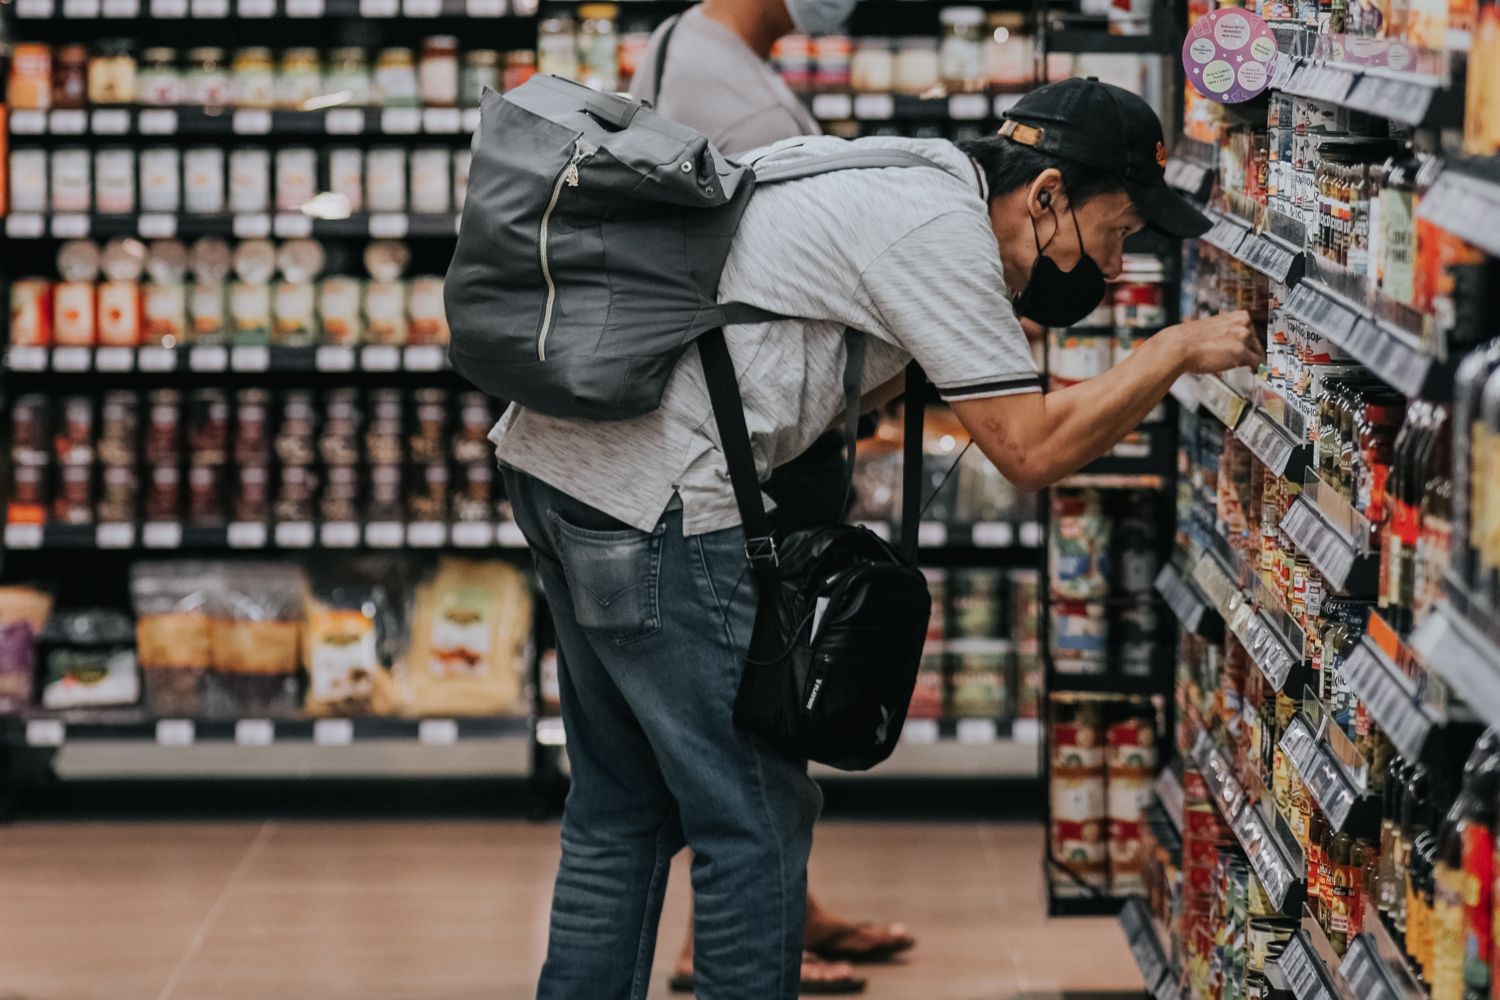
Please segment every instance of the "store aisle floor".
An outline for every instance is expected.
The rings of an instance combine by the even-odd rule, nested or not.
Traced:
[[[545,943],[545,918],[557,852],[557,827],[513,822],[309,822],[280,820],[264,823],[25,823],[0,829],[0,1000],[518,1000],[529,997]],[[870,969],[870,1000],[1049,1000],[1061,992],[1139,989],[1130,956],[1113,921],[1044,920],[1039,855],[1042,833],[1035,825],[830,823],[820,824],[812,877],[828,902],[850,915],[906,920],[922,940],[907,962]],[[687,869],[680,858],[662,926],[653,998],[669,996],[662,984],[687,920]]]

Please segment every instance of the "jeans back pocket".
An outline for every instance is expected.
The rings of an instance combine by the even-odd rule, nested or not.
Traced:
[[[574,526],[554,511],[547,512],[567,580],[574,617],[580,626],[622,645],[645,638],[659,630],[658,581],[663,528],[647,533],[635,529],[595,530]]]

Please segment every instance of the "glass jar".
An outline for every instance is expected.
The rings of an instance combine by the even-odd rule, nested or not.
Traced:
[[[348,95],[343,104],[351,106],[365,106],[371,102],[371,75],[364,48],[346,47],[333,50],[330,55],[326,76],[326,89],[330,95]]]
[[[939,19],[944,27],[944,36],[941,44],[940,73],[943,84],[950,93],[982,92],[987,84],[986,57],[984,41],[985,13],[980,7],[955,6],[942,9]]]
[[[619,45],[617,25],[618,7],[611,3],[593,3],[580,6],[578,12],[581,19],[578,35],[579,80],[593,89],[605,92],[615,92],[619,87],[618,49]]]
[[[459,91],[458,40],[452,36],[431,36],[424,40],[419,69],[419,93],[421,103],[426,106],[439,107],[452,107],[458,104]]]
[[[818,36],[814,41],[814,86],[816,90],[824,92],[842,93],[850,90],[853,43],[849,36],[840,34]]]
[[[1029,89],[1034,74],[1032,37],[1024,32],[1024,15],[997,13],[990,16],[986,52],[987,73],[991,88],[1013,92]]]
[[[88,89],[87,81],[89,57],[85,46],[77,44],[63,46],[57,53],[52,66],[52,108],[83,108]]]
[[[851,61],[851,80],[853,90],[860,93],[890,93],[894,85],[895,57],[891,39],[887,37],[862,37],[857,42]]]
[[[623,26],[618,53],[619,81],[620,89],[628,91],[647,51],[652,33],[651,24],[637,19],[629,21]]]
[[[373,94],[374,103],[383,108],[419,106],[419,85],[412,50],[405,48],[387,48],[380,51],[375,68]]]
[[[316,48],[291,48],[283,53],[276,85],[278,106],[294,110],[301,110],[307,102],[325,94],[320,54]]]
[[[12,51],[8,89],[9,107],[13,110],[47,110],[50,106],[54,90],[53,77],[53,59],[51,47],[45,44],[27,43],[16,45]]]
[[[203,47],[190,50],[188,54],[189,67],[185,77],[184,95],[187,104],[201,106],[207,109],[219,109],[228,104],[231,96],[228,71],[225,67],[225,55],[222,49],[214,47]]]
[[[102,43],[88,65],[88,101],[94,105],[134,104],[136,95],[135,80],[136,64],[128,41],[118,40]]]
[[[537,58],[535,52],[528,50],[517,50],[506,53],[506,59],[503,83],[504,90],[509,91],[520,86],[537,73]]]
[[[813,78],[813,42],[809,36],[802,34],[788,34],[778,40],[773,49],[773,60],[787,86],[795,92],[804,92],[811,89]]]
[[[183,76],[176,65],[177,54],[175,49],[162,47],[155,47],[144,50],[140,67],[137,72],[137,89],[139,102],[143,105],[170,107],[182,103],[184,84]]]
[[[234,106],[241,108],[260,108],[269,109],[274,107],[276,95],[274,66],[270,50],[263,47],[251,47],[238,50],[233,59],[231,79],[231,95]]]
[[[939,42],[933,38],[911,36],[901,38],[895,59],[894,88],[900,95],[919,96],[940,85]]]
[[[500,54],[493,50],[472,50],[466,54],[458,103],[465,107],[478,107],[481,95],[486,87],[497,91],[501,90]]]
[[[566,79],[576,79],[579,71],[578,50],[575,23],[571,17],[564,15],[545,19],[541,22],[538,29],[537,59],[539,71],[544,74],[554,75]]]

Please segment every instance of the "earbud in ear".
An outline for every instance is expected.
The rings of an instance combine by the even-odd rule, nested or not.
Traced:
[[[1050,207],[1051,199],[1050,192],[1044,190],[1038,195],[1039,204],[1044,208]]]

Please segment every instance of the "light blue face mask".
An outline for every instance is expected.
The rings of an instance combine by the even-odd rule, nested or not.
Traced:
[[[842,27],[849,20],[858,0],[785,0],[790,15],[798,31],[805,34],[821,34],[833,32]]]

